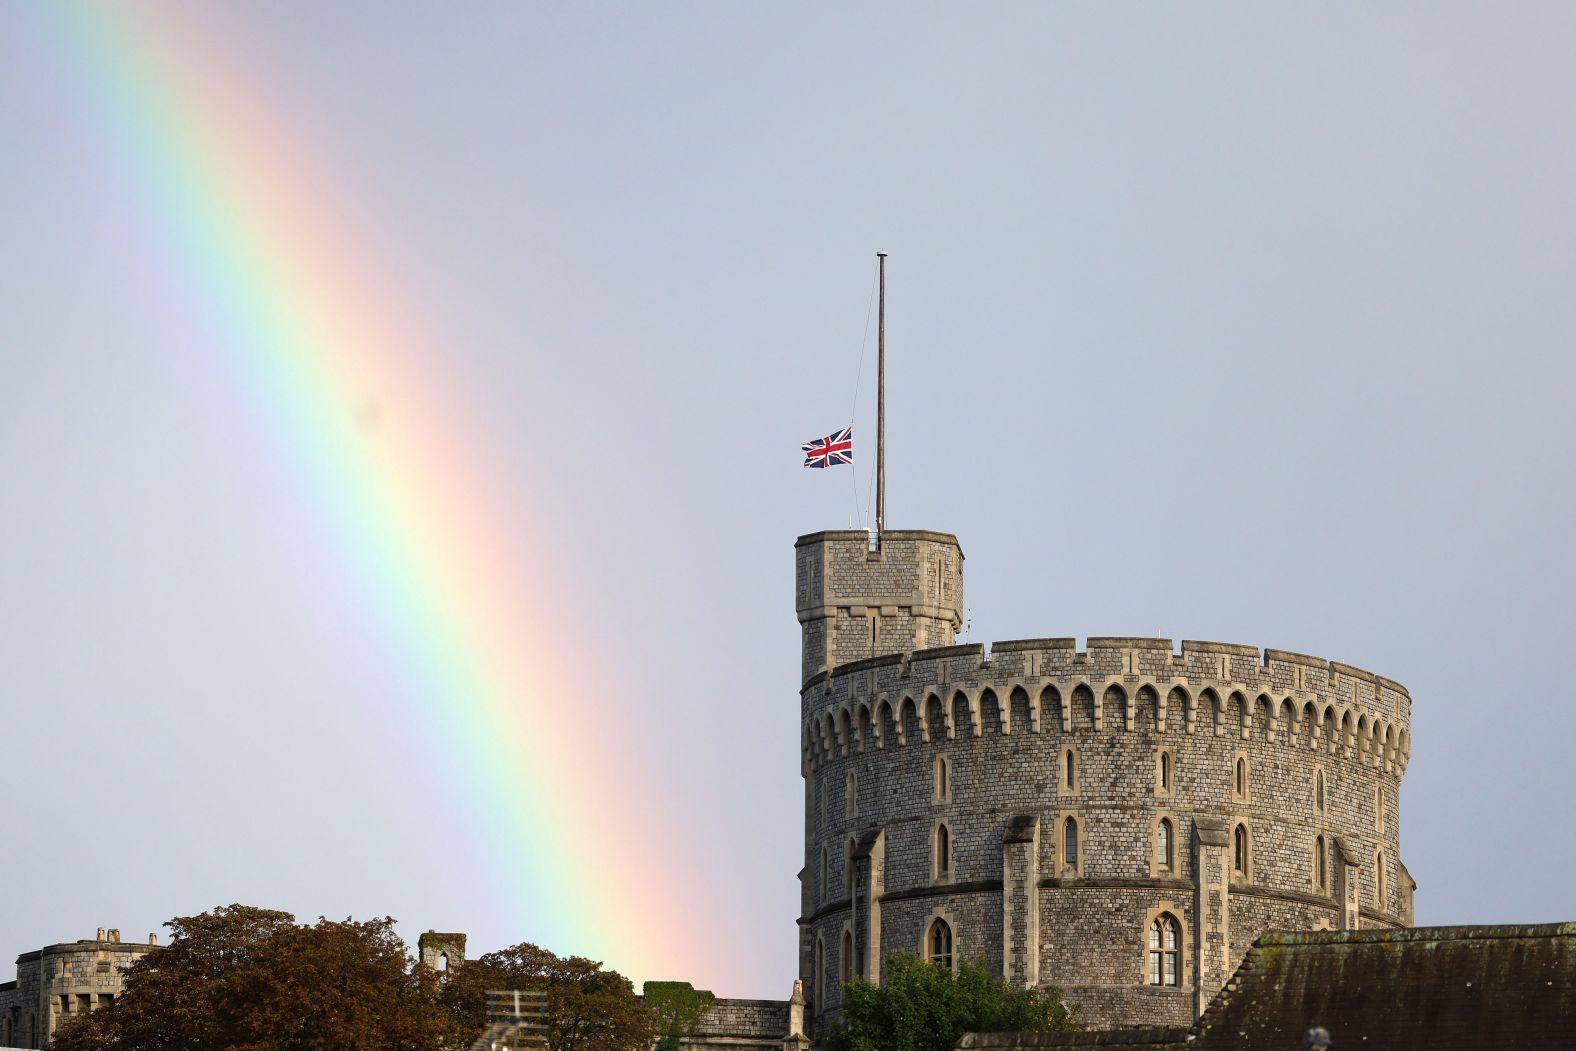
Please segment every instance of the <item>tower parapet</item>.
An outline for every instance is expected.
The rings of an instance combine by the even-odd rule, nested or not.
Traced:
[[[857,660],[952,644],[963,623],[963,554],[955,536],[944,533],[912,530],[883,532],[877,546],[865,531],[827,531],[801,536],[796,542],[797,611],[802,631],[802,682],[822,671]]]

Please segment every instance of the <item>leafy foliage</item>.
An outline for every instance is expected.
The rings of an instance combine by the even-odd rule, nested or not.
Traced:
[[[708,991],[697,991],[690,983],[649,981],[644,984],[644,998],[657,1038],[657,1051],[678,1051],[683,1039],[712,1006],[715,1000],[714,994]]]
[[[58,1030],[50,1045],[58,1051],[293,1051],[431,1051],[442,1035],[444,1017],[410,970],[410,961],[390,919],[329,921],[299,926],[289,913],[236,905],[170,921],[174,938],[166,948],[142,955],[127,971],[123,993],[112,1005],[79,1017]]]
[[[826,1041],[829,1051],[948,1051],[965,1032],[1072,1030],[1083,1028],[1077,1020],[1077,1007],[1067,1007],[1056,988],[1025,990],[1010,986],[989,974],[982,961],[962,961],[956,972],[944,965],[926,962],[913,953],[900,953],[884,960],[885,983],[879,986],[857,978],[844,986],[842,1023],[833,1027]]]
[[[446,1015],[446,1043],[453,1047],[468,1047],[485,1029],[485,992],[504,990],[545,990],[549,1023],[548,1040],[550,1051],[646,1051],[652,1036],[651,1016],[635,995],[631,983],[618,972],[603,970],[599,963],[579,957],[562,958],[533,944],[524,943],[478,957],[451,970],[437,995]],[[436,976],[429,970],[425,980],[434,981]]]

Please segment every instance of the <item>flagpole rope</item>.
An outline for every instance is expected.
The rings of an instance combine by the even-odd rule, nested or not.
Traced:
[[[853,427],[857,413],[858,397],[862,381],[862,370],[868,347],[870,327],[877,285],[877,278],[873,277],[867,304],[867,317],[864,325],[860,356],[856,372],[856,379],[850,413],[849,427]],[[860,522],[861,509],[857,489],[857,465],[860,461],[856,458],[850,474],[852,491],[852,499],[856,523]],[[866,509],[869,505],[869,500],[867,496]],[[872,471],[872,487],[874,475]]]

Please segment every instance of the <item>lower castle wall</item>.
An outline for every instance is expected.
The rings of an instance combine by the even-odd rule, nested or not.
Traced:
[[[683,1040],[682,1047],[688,1051],[705,1051],[719,1049],[731,1051],[781,1051],[784,1038],[788,1034],[790,1004],[786,1001],[718,998]]]

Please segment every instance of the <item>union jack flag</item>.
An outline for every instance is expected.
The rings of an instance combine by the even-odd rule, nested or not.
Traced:
[[[852,464],[852,439],[850,426],[823,438],[813,440],[802,445],[802,449],[806,456],[803,466],[807,468],[823,468],[834,465]]]

